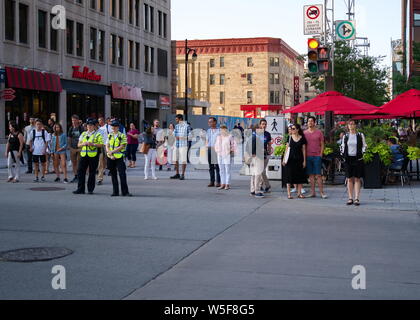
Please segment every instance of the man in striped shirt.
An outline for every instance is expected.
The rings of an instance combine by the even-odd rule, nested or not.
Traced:
[[[175,127],[174,136],[175,134],[176,143],[175,148],[173,154],[173,159],[175,166],[176,174],[170,178],[174,179],[185,180],[185,174],[187,162],[188,146],[188,139],[191,129],[187,122],[183,120],[183,115],[178,114],[175,119],[177,124]],[[182,164],[182,175],[179,174],[179,164]]]

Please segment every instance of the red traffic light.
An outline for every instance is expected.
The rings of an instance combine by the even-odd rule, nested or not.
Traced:
[[[319,46],[319,42],[318,40],[314,38],[310,38],[309,40],[308,38],[308,48],[313,49],[317,49]]]

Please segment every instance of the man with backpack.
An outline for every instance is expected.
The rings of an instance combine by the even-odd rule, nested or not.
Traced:
[[[35,177],[34,182],[39,182],[39,165],[41,162],[42,168],[42,172],[41,181],[45,182],[44,174],[46,171],[47,164],[46,160],[46,156],[48,144],[51,140],[51,136],[43,127],[42,120],[38,119],[36,121],[36,129],[32,130],[30,137],[30,152],[32,153],[35,170]]]
[[[72,164],[74,178],[69,182],[74,183],[78,181],[77,175],[78,169],[78,164],[80,160],[80,153],[81,149],[78,147],[79,139],[81,135],[84,131],[83,126],[80,125],[80,120],[77,115],[73,115],[71,119],[72,125],[68,131],[68,144],[70,151],[70,157]]]

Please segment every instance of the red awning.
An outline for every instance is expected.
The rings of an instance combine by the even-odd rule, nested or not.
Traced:
[[[261,109],[261,111],[279,111],[283,110],[283,106],[281,105],[241,105],[240,108],[241,111],[254,111],[258,109]]]
[[[415,89],[411,89],[399,95],[394,99],[387,103],[377,110],[370,114],[388,114],[392,116],[399,117],[397,116],[404,117],[418,117],[420,114],[420,90]]]
[[[142,92],[140,88],[131,86],[125,86],[120,84],[114,83],[112,83],[112,95],[114,99],[132,100],[137,101],[143,101],[142,94]]]
[[[62,88],[61,81],[59,76],[55,74],[38,72],[38,71],[18,69],[19,68],[6,67],[7,79],[8,87],[35,90],[57,92],[61,92]]]

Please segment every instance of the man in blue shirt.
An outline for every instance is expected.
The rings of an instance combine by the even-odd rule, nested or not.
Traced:
[[[220,129],[217,128],[217,119],[214,117],[210,117],[208,121],[209,128],[206,134],[206,144],[208,151],[208,158],[210,178],[210,183],[207,187],[220,187],[220,171],[219,166],[217,160],[217,155],[215,151],[215,144],[217,136],[220,134]]]

